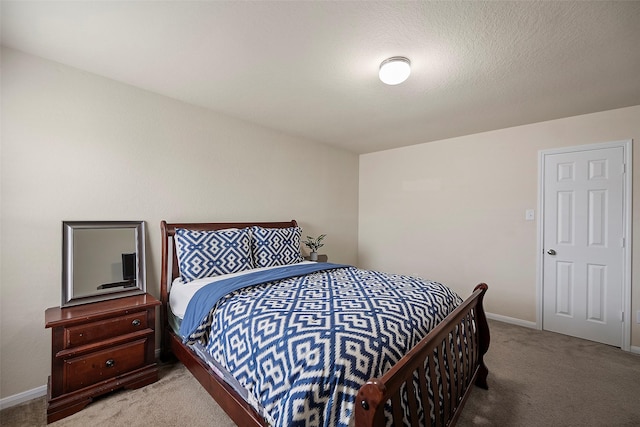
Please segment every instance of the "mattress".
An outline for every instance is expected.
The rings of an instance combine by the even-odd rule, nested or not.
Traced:
[[[280,268],[280,266],[268,267],[257,268],[240,272],[212,277],[197,279],[184,284],[180,276],[174,280],[171,286],[169,298],[169,305],[173,315],[179,319],[183,319],[189,302],[195,293],[203,287],[209,284],[229,278],[236,277],[259,271],[265,271]],[[298,265],[309,264],[315,264],[315,262],[309,261],[301,261]],[[179,329],[175,328],[176,334]]]

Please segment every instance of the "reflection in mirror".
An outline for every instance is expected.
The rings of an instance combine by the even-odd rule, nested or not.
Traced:
[[[63,226],[63,275],[62,306],[70,306],[142,293],[146,292],[145,271],[145,229],[143,221],[76,222],[64,221]]]

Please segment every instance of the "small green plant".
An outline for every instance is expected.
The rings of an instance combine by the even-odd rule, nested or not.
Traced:
[[[303,241],[303,242],[312,252],[316,252],[320,247],[324,246],[324,243],[321,243],[322,241],[326,236],[326,234],[322,234],[316,238],[311,237],[307,235],[307,240]]]

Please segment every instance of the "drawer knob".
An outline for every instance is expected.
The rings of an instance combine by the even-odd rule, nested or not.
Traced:
[[[105,364],[107,368],[110,368],[115,366],[115,360],[111,359],[110,359],[106,361]]]
[[[141,322],[139,319],[135,319],[132,321],[132,325],[135,327],[140,326]]]

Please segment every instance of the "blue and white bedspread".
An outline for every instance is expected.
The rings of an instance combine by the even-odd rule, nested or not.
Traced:
[[[382,375],[462,302],[461,298],[444,285],[407,276],[395,275],[318,262],[318,268],[329,268],[307,274],[249,286],[240,283],[238,289],[221,297],[186,341],[206,340],[205,346],[210,355],[227,369],[249,391],[249,395],[266,410],[268,422],[277,427],[308,426],[348,426],[353,414],[357,391],[368,379]],[[218,281],[202,289],[220,286]]]

